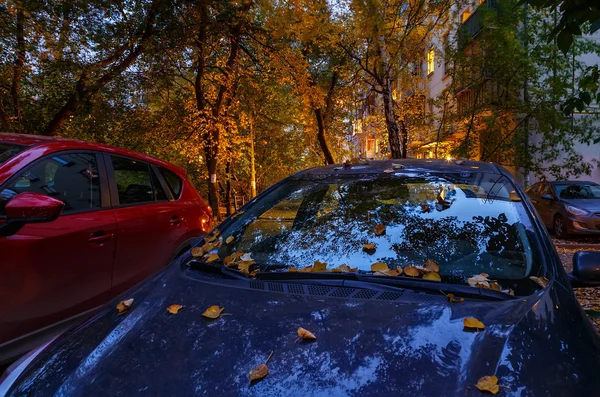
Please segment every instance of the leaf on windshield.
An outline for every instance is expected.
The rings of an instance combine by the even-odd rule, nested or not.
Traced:
[[[230,236],[228,237],[227,237],[226,241],[225,239],[226,244],[229,244],[234,241],[234,236]]]
[[[385,225],[382,224],[378,224],[375,226],[374,233],[377,236],[381,236],[385,234],[386,233],[386,229]]]
[[[450,303],[460,303],[464,302],[464,298],[460,297],[455,297],[454,294],[450,293],[449,293],[446,295]]]
[[[543,276],[541,277],[530,276],[529,278],[537,284],[543,288],[545,288],[549,281],[546,277]]]
[[[378,271],[374,273],[375,275],[384,276],[397,276],[402,274],[402,269],[400,268],[396,268],[398,269],[391,269],[380,271]]]
[[[392,173],[395,171],[391,168],[386,168],[388,169],[384,169],[383,172],[386,173]]]
[[[251,257],[251,253],[245,253],[238,258],[242,261],[253,261],[253,258]]]
[[[499,391],[498,378],[495,376],[485,376],[481,378],[480,378],[475,386],[481,391],[489,392],[489,393],[493,394],[497,394]]]
[[[365,243],[367,244],[363,244],[363,251],[364,251],[371,255],[375,253],[376,249],[376,245],[372,243]]]
[[[234,260],[236,259],[232,256],[234,255],[229,255],[223,259],[223,263],[228,267],[234,267],[235,265]]]
[[[268,375],[268,368],[267,364],[271,357],[273,353],[274,352],[271,352],[264,364],[261,364],[254,368],[249,374],[250,383],[262,379]]]
[[[411,277],[418,277],[420,274],[419,270],[416,267],[412,266],[407,266],[403,268],[404,274]]]
[[[431,207],[430,209],[429,205],[421,205],[421,212],[424,213],[430,213],[431,211]]]
[[[208,308],[202,315],[204,317],[212,319],[218,319],[221,314],[224,310],[224,307],[221,307],[214,305]]]
[[[191,255],[194,257],[200,257],[204,255],[204,252],[202,247],[193,247],[191,251]]]
[[[288,268],[288,272],[295,272],[299,271],[294,267],[292,266]]]
[[[239,271],[248,276],[250,275],[250,266],[252,266],[255,262],[251,260],[247,261],[241,261],[237,263],[238,269]]]
[[[422,278],[425,280],[436,281],[441,281],[441,277],[438,273],[434,272],[427,272],[429,273],[425,273]]]
[[[389,270],[389,268],[387,264],[382,262],[378,262],[371,265],[371,271],[376,272],[380,272]]]
[[[311,265],[297,270],[299,271],[297,272],[312,272],[313,270],[313,266]]]
[[[433,272],[439,272],[439,265],[435,262],[433,260],[427,259],[424,264],[424,268],[426,271]]]
[[[346,264],[341,264],[341,265],[335,268],[331,269],[331,272],[357,272],[358,270],[358,268],[352,268],[350,267]]]
[[[313,267],[312,271],[317,272],[323,272],[327,270],[327,263],[325,262],[321,262],[318,260],[316,260],[313,265]]]
[[[489,288],[489,284],[490,280],[488,278],[488,274],[484,273],[481,273],[481,274],[473,276],[467,280],[468,284],[473,287],[488,288]]]
[[[177,314],[183,307],[182,305],[174,304],[167,308],[167,311],[172,314]]]
[[[514,290],[510,289],[504,289],[506,290],[501,290],[501,292],[514,296]]]
[[[316,340],[316,336],[311,332],[301,327],[299,327],[297,332],[299,337],[306,340]]]
[[[465,328],[480,330],[478,329],[484,329],[484,325],[482,322],[475,318],[464,318],[463,323]]]
[[[209,263],[213,262],[217,260],[219,260],[219,255],[215,253],[216,254],[211,254],[207,257],[205,259],[206,262]]]
[[[133,298],[125,300],[124,300],[118,303],[116,307],[116,308],[120,314],[126,311],[131,307],[134,300]]]

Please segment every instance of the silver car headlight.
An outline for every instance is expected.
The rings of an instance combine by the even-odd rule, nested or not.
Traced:
[[[565,207],[570,214],[577,216],[584,216],[589,214],[589,212],[583,209],[576,207],[568,205],[565,205]]]

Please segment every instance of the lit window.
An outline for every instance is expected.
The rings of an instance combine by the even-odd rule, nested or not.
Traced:
[[[434,50],[435,49],[431,48],[428,53],[427,56],[427,74],[429,75],[433,73],[434,72],[435,62],[435,57]]]

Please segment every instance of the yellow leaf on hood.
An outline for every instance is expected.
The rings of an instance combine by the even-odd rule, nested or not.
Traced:
[[[316,336],[311,332],[301,327],[299,327],[297,332],[299,337],[303,339],[316,340]]]
[[[484,325],[482,322],[475,318],[464,318],[463,323],[464,323],[464,327],[468,328],[477,329],[484,329]]]
[[[229,267],[231,266],[235,266],[234,260],[235,260],[233,256],[231,254],[223,259],[224,264]]]
[[[543,276],[541,277],[530,276],[529,278],[537,284],[543,288],[545,288],[549,281],[546,277]]]
[[[318,272],[322,272],[326,271],[327,265],[327,263],[325,262],[321,262],[317,260],[316,260],[313,265],[313,270],[311,271]]]
[[[399,269],[390,269],[381,271],[377,271],[374,273],[375,275],[386,276],[397,276],[401,274],[402,273],[402,269],[398,268]]]
[[[435,262],[433,260],[427,259],[424,264],[424,268],[426,271],[435,272],[439,272],[439,265]]]
[[[239,271],[246,275],[250,275],[250,266],[254,264],[254,261],[241,261],[237,263],[237,264]]]
[[[313,270],[313,266],[311,265],[312,266],[307,266],[303,268],[299,269],[298,268],[298,272],[312,272]]]
[[[441,278],[439,274],[435,272],[432,271],[432,272],[425,273],[422,278],[425,280],[436,281],[441,281]]]
[[[191,251],[191,255],[194,257],[201,257],[204,255],[204,251],[202,247],[193,247]]]
[[[167,308],[167,311],[172,314],[177,314],[180,309],[184,307],[182,305],[174,304]]]
[[[211,254],[204,260],[208,263],[214,262],[215,261],[219,259],[219,255],[217,254]]]
[[[390,270],[387,264],[382,262],[378,262],[371,265],[371,271],[378,272]]]
[[[445,296],[447,296],[450,303],[460,303],[464,302],[464,298],[460,297],[455,297],[454,294],[450,293]]]
[[[420,274],[419,270],[413,266],[407,266],[403,268],[404,274],[411,277],[418,277]]]
[[[367,252],[368,254],[372,254],[374,253],[376,249],[376,245],[372,243],[367,243],[369,244],[363,244],[363,251]]]
[[[386,233],[386,229],[385,225],[382,224],[378,224],[375,226],[374,233],[377,236],[381,236],[385,234]]]
[[[273,353],[272,351],[264,364],[261,364],[254,368],[249,374],[250,383],[261,379],[267,376],[269,370],[267,364]]]
[[[116,308],[120,314],[128,310],[131,306],[134,300],[133,298],[125,300],[124,300],[118,303],[116,307]]]
[[[214,319],[218,318],[224,310],[224,307],[218,307],[220,306],[213,305],[208,308],[202,315],[202,316],[207,318]]]
[[[335,268],[331,269],[331,272],[356,272],[359,270],[356,268],[352,268],[347,265],[348,264],[341,264],[341,265]]]
[[[225,241],[226,243],[227,244],[231,244],[229,243],[233,242],[234,238],[233,236],[228,236],[230,237],[227,237]]]
[[[489,392],[492,394],[497,394],[499,391],[498,378],[495,376],[485,376],[481,378],[480,378],[475,386],[481,391],[484,391]]]

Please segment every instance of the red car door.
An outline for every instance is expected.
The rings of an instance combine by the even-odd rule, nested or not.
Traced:
[[[2,343],[70,318],[105,303],[109,296],[115,248],[116,218],[110,206],[105,170],[102,157],[92,152],[69,151],[50,155],[39,159],[11,178],[0,187],[0,202],[6,203],[17,194],[24,192],[34,192],[49,195],[65,202],[61,217],[50,223],[24,225],[15,235],[0,238],[0,348]]]
[[[112,200],[117,221],[119,238],[117,244],[115,264],[113,276],[113,296],[136,284],[167,265],[176,249],[186,237],[186,221],[183,210],[176,202],[170,200],[170,194],[156,174],[154,168],[148,163],[137,159],[113,155],[106,155],[112,189]]]

